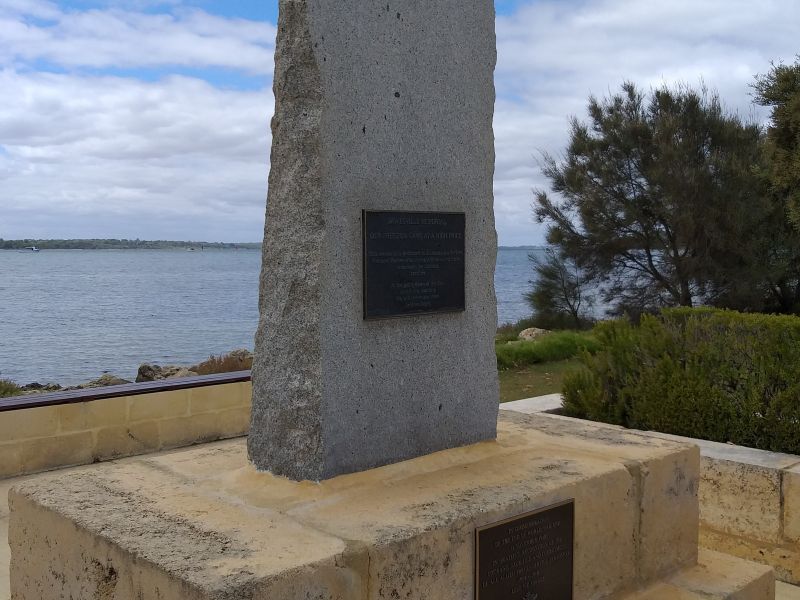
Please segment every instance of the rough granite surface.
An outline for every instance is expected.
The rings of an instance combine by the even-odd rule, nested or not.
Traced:
[[[494,164],[493,118],[495,49],[494,8],[492,0],[439,0],[432,2],[281,0],[274,86],[276,101],[260,302],[261,316],[256,341],[252,427],[247,450],[256,467],[296,479],[320,480],[495,437],[499,390],[493,344],[496,316],[493,276],[496,254],[492,183]],[[372,321],[362,319],[361,209],[451,211],[466,213],[466,312]]]

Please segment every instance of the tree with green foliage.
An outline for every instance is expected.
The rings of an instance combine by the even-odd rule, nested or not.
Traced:
[[[548,223],[547,239],[564,258],[581,267],[586,278],[596,282],[604,302],[621,312],[639,313],[663,306],[703,303],[746,309],[760,309],[766,292],[765,271],[759,261],[767,251],[763,228],[770,217],[771,205],[764,192],[763,180],[756,175],[762,160],[760,127],[725,112],[717,94],[685,87],[653,89],[647,97],[632,83],[623,83],[621,91],[605,99],[589,98],[589,123],[572,118],[569,145],[561,161],[545,154],[542,165],[555,196],[539,190],[533,207],[538,221]]]
[[[572,261],[556,252],[554,248],[547,248],[542,256],[530,255],[536,277],[531,291],[526,294],[526,298],[534,313],[534,318],[538,326],[549,329],[581,329],[591,324],[592,320],[591,310],[594,303],[593,295],[581,269]]]
[[[754,86],[756,103],[772,108],[765,147],[768,163],[768,176],[772,190],[778,200],[786,206],[790,218],[795,227],[800,229],[800,54],[793,65],[773,64],[768,74],[757,76]]]

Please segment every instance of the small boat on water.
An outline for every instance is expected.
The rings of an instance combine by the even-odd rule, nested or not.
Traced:
[[[39,252],[40,250],[38,247],[34,246],[24,247],[23,251],[32,252]]]

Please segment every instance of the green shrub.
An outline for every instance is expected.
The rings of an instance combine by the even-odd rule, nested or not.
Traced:
[[[514,368],[537,363],[556,361],[571,358],[584,351],[592,352],[598,349],[599,345],[592,335],[578,332],[565,331],[547,334],[537,340],[527,341],[514,341],[494,346],[496,350],[498,369]]]
[[[4,379],[0,379],[0,398],[9,397],[18,395],[22,394],[22,388],[13,382],[9,380]]]
[[[567,375],[564,382],[565,414],[641,429],[645,429],[784,452],[800,453],[800,318],[708,309],[669,309],[656,316],[644,315],[637,327],[622,319],[598,324],[592,332],[602,349],[594,354],[583,353],[583,367]]]

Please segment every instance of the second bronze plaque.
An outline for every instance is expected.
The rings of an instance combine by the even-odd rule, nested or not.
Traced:
[[[475,584],[475,600],[572,600],[573,575],[574,502],[571,500],[476,529]]]

